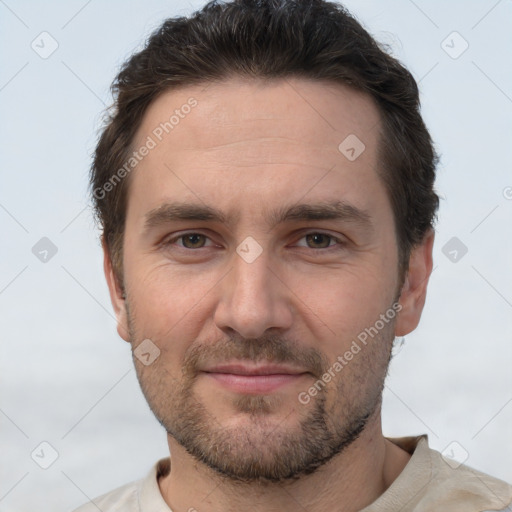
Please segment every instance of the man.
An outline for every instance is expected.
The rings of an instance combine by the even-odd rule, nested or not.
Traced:
[[[428,446],[428,435],[389,439],[383,436],[381,425],[382,392],[395,337],[409,334],[419,323],[432,266],[433,227],[439,199],[433,189],[437,157],[419,111],[418,88],[410,73],[386,53],[340,5],[319,0],[236,0],[226,3],[210,3],[189,18],[168,19],[144,47],[125,64],[114,85],[116,103],[96,149],[91,181],[97,215],[102,227],[105,271],[121,337],[131,344],[138,379],[149,406],[166,431],[171,456],[158,461],[146,477],[85,504],[79,511],[297,511],[455,511],[512,510],[512,486],[463,465],[455,467]]]

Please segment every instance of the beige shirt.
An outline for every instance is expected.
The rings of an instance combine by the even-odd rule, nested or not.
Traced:
[[[449,464],[440,453],[428,447],[428,436],[425,434],[417,437],[387,438],[412,455],[405,468],[392,484],[376,501],[364,508],[361,512],[486,512],[492,511],[512,512],[512,485],[463,465]],[[158,478],[167,474],[170,469],[170,458],[164,458],[157,462],[144,479],[128,484],[99,497],[75,510],[74,512],[116,512],[172,512],[159,491]]]

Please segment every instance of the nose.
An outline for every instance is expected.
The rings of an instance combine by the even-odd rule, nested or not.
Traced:
[[[292,292],[285,283],[284,275],[280,275],[279,268],[271,262],[266,249],[253,261],[245,259],[237,253],[234,254],[232,268],[220,283],[218,288],[219,300],[214,316],[214,320],[218,328],[225,331],[234,330],[246,338],[256,338],[261,336],[269,329],[287,329],[291,327],[292,321],[292,306],[291,302]]]

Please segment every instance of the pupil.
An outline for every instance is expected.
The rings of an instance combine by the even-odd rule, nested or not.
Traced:
[[[186,238],[187,241],[191,243],[190,244],[194,246],[198,244],[198,238],[200,243],[200,238],[202,235],[197,234],[193,234],[191,235],[187,235]]]
[[[312,238],[314,244],[318,244],[322,245],[322,249],[323,248],[328,246],[328,236],[323,234],[316,234],[312,235],[309,235],[310,239]],[[324,238],[324,242],[327,241],[327,245],[325,244],[326,243],[322,244],[322,237]]]

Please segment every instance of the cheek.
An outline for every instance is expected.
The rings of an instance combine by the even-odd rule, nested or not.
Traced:
[[[346,269],[342,272],[326,272],[324,279],[319,275],[310,278],[302,276],[292,288],[296,294],[301,300],[296,302],[300,322],[309,319],[308,331],[316,333],[318,338],[323,340],[324,350],[329,358],[335,357],[344,351],[359,334],[374,324],[377,319],[391,306],[392,296],[391,284],[386,281],[384,271],[367,267],[363,269]]]
[[[216,281],[207,275],[193,274],[182,269],[178,270],[167,263],[153,266],[141,262],[138,266],[127,269],[126,275],[130,277],[129,287],[134,308],[133,308],[138,334],[153,340],[158,344],[179,338],[180,343],[186,343],[189,339],[193,340],[201,324],[198,317],[204,308],[204,300]]]

